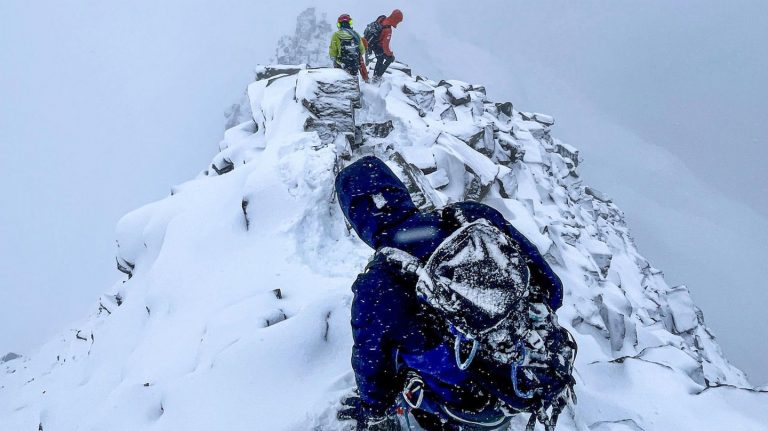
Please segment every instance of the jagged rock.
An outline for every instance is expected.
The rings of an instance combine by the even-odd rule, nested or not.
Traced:
[[[322,120],[310,117],[305,120],[304,127],[304,131],[308,132],[313,131],[317,133],[320,140],[324,145],[334,143],[339,135],[343,135],[346,142],[351,146],[355,144],[355,132],[349,133],[348,128],[347,127],[339,126],[336,122],[329,120]]]
[[[301,71],[305,69],[305,67],[301,65],[272,65],[268,66],[261,66],[257,67],[256,72],[256,81],[260,80],[269,79],[280,76],[289,76],[294,75]]]
[[[610,335],[610,341],[611,349],[616,352],[621,351],[625,344],[625,340],[629,338],[633,340],[637,339],[635,326],[624,316],[629,316],[632,310],[631,306],[625,297],[619,293],[610,292],[610,294],[600,294],[595,297],[595,303],[598,309],[601,318]]]
[[[424,117],[428,111],[433,111],[435,104],[435,93],[434,89],[425,84],[419,85],[409,85],[407,84],[403,86],[403,92],[415,105],[419,110],[419,114]]]
[[[447,173],[444,169],[438,169],[433,172],[426,175],[426,177],[433,188],[438,189],[442,188],[448,184],[450,180]]]
[[[397,70],[405,74],[410,77],[411,75],[412,77],[412,71],[410,67],[409,67],[405,64],[395,61],[390,66],[387,70]]]
[[[667,303],[672,316],[673,328],[676,333],[682,333],[687,332],[695,328],[699,325],[699,321],[696,308],[692,300],[687,287],[683,285],[671,289],[666,293]]]
[[[233,161],[227,158],[223,158],[217,162],[211,163],[211,168],[215,171],[217,175],[221,175],[225,174],[234,170],[234,165]],[[217,165],[218,162],[218,167]]]
[[[427,147],[408,147],[402,149],[400,153],[408,163],[412,164],[422,171],[426,173],[434,172],[437,168],[434,154],[431,148]]]
[[[537,122],[546,126],[550,126],[554,125],[554,118],[551,116],[545,114],[535,113],[533,115],[533,120]]]
[[[367,138],[386,138],[391,132],[394,128],[393,122],[389,119],[387,122],[381,123],[365,123],[359,126],[360,131],[363,141]]]
[[[496,103],[495,105],[498,110],[499,113],[503,114],[509,118],[512,118],[513,114],[513,104],[510,102],[505,102],[503,103]]]
[[[449,102],[454,106],[458,106],[466,104],[470,102],[471,98],[467,91],[456,86],[450,86],[446,92],[446,96]]]
[[[305,120],[304,131],[316,131],[323,144],[327,145],[333,143],[339,135],[343,135],[346,141],[350,146],[354,144],[356,132],[354,111],[355,105],[359,103],[360,93],[357,79],[342,72],[335,74],[332,80],[320,73],[314,73],[307,71],[304,75],[300,75],[297,82],[297,95],[301,100],[301,104],[313,115]]]
[[[482,130],[473,135],[467,140],[467,144],[479,152],[488,157],[491,157],[495,151],[495,143],[493,131],[493,126],[489,124],[485,126]]]
[[[441,114],[441,120],[446,121],[457,121],[457,118],[456,113],[453,107],[449,106],[448,108],[444,110]]]
[[[492,183],[484,183],[480,176],[468,165],[465,165],[465,189],[464,200],[482,201],[489,191]]]
[[[124,259],[118,256],[116,259],[117,269],[121,272],[125,273],[129,279],[133,276],[133,271],[135,268],[135,264]]]
[[[612,203],[612,199],[603,193],[593,188],[589,187],[585,187],[585,190],[584,190],[587,195],[591,196],[599,201],[606,203]]]
[[[421,210],[426,211],[432,211],[436,206],[436,202],[441,201],[431,191],[429,182],[422,172],[415,166],[407,162],[399,152],[393,152],[390,159],[399,167],[403,175],[403,182],[407,187],[415,205]]]
[[[558,141],[554,145],[555,152],[563,157],[568,160],[572,162],[574,167],[578,167],[579,163],[579,154],[578,150],[571,146]]]
[[[277,64],[300,64],[304,63],[313,66],[330,66],[331,62],[328,56],[328,42],[334,29],[326,19],[325,14],[318,16],[315,8],[311,7],[303,11],[297,18],[294,34],[283,36],[278,42],[274,59]]]
[[[22,355],[11,352],[8,353],[2,357],[0,357],[0,363],[5,363],[22,357]]]

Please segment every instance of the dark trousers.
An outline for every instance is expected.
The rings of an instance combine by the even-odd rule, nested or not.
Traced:
[[[376,57],[377,61],[374,71],[374,77],[381,77],[392,62],[394,61],[395,57],[393,56],[389,56],[382,52],[376,53]]]

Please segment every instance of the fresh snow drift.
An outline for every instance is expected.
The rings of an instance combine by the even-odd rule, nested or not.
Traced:
[[[332,192],[335,173],[351,160],[371,153],[386,161],[410,189],[418,206],[432,208],[471,198],[497,208],[543,252],[565,284],[565,304],[557,315],[579,344],[576,371],[578,404],[564,413],[558,428],[586,431],[635,430],[768,429],[768,394],[749,387],[744,375],[726,361],[685,286],[668,287],[662,275],[635,248],[620,210],[604,194],[583,185],[578,176],[579,151],[550,136],[554,120],[549,116],[519,111],[510,103],[492,103],[483,87],[453,80],[439,82],[413,75],[403,64],[393,64],[380,87],[364,84],[338,69],[310,69],[302,65],[260,67],[243,104],[231,111],[229,128],[210,167],[193,180],[174,188],[171,196],[127,214],[117,226],[117,265],[127,276],[94,304],[94,313],[33,354],[0,364],[0,430],[349,430],[353,427],[334,418],[341,398],[355,387],[351,368],[350,285],[372,253],[347,227]],[[518,417],[509,429],[523,429],[527,417]]]

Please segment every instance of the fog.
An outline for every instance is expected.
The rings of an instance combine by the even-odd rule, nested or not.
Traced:
[[[582,150],[584,181],[611,195],[626,214],[641,252],[663,271],[671,284],[686,283],[731,360],[747,371],[754,383],[768,382],[762,360],[768,352],[768,332],[762,318],[768,299],[764,283],[768,234],[765,160],[768,137],[768,88],[766,81],[768,10],[761,2],[657,1],[613,1],[468,2],[424,1],[414,5],[379,2],[377,9],[353,1],[319,3],[332,19],[341,11],[352,13],[357,27],[398,5],[406,16],[392,39],[396,56],[422,74],[486,84],[491,99],[512,101],[518,109],[550,113],[557,118],[554,135]],[[26,353],[94,310],[100,293],[121,278],[114,268],[114,225],[125,212],[167,195],[171,186],[193,177],[208,165],[223,131],[223,111],[240,97],[255,65],[269,59],[278,37],[293,30],[297,13],[314,2],[233,1],[216,4],[200,1],[70,2],[5,0],[0,5],[0,227],[0,353],[8,351]]]

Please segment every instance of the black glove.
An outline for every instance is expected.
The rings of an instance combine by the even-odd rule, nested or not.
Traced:
[[[358,423],[364,423],[366,419],[364,414],[359,396],[355,394],[356,395],[351,395],[342,400],[342,406],[337,413],[337,417],[340,421],[353,420]]]
[[[340,421],[355,420],[357,425],[356,431],[401,431],[400,424],[396,416],[389,414],[379,417],[374,417],[366,413],[363,407],[359,396],[355,394],[345,398],[342,402],[342,408],[337,412],[337,417]]]

